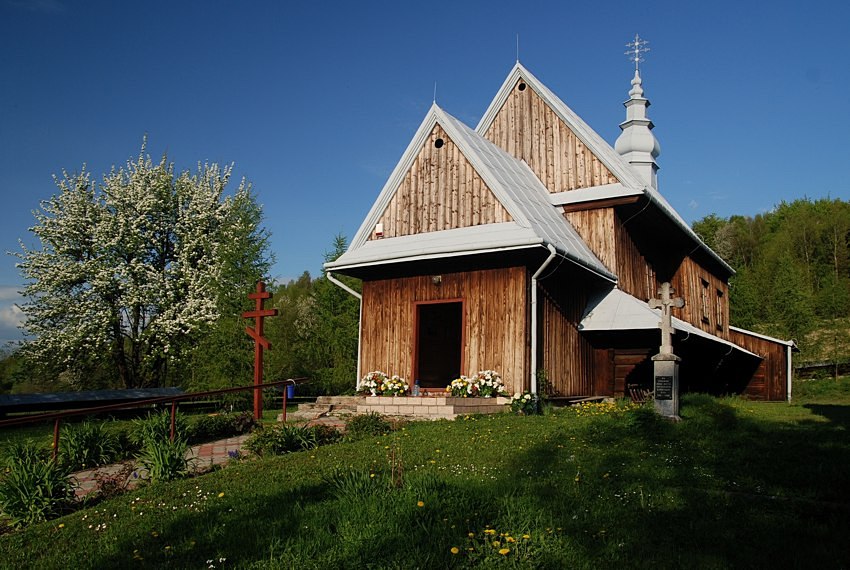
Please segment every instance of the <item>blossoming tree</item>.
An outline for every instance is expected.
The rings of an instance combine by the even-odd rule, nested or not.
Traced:
[[[233,288],[252,284],[257,272],[268,268],[264,257],[266,232],[258,227],[259,217],[245,214],[259,210],[244,179],[232,195],[224,196],[233,168],[204,163],[194,174],[187,171],[177,174],[164,155],[159,163],[152,162],[143,145],[139,157],[118,170],[114,168],[96,185],[88,171],[54,178],[60,192],[42,203],[31,231],[41,242],[40,249],[28,249],[22,242],[18,266],[26,281],[25,328],[30,336],[26,353],[80,387],[89,373],[107,368],[125,388],[161,385],[171,367],[180,364],[191,351],[200,334],[216,322]],[[246,264],[242,258],[247,243],[255,258]]]

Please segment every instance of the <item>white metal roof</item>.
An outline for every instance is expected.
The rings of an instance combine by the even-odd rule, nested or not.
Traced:
[[[524,80],[548,105],[575,134],[617,178],[625,187],[640,190],[669,217],[704,250],[733,275],[735,271],[715,252],[709,248],[667,201],[655,188],[646,184],[640,176],[624,158],[573,111],[518,61],[507,77],[476,128],[477,133],[485,134],[510,94],[519,78]]]
[[[646,303],[614,287],[606,293],[601,294],[589,302],[584,316],[579,325],[579,331],[645,330],[658,329],[661,319],[661,309],[653,309]],[[704,331],[680,319],[673,317],[672,322],[673,329],[684,333],[691,334],[734,348],[745,354],[759,358],[759,356],[731,342]]]
[[[552,205],[559,206],[609,199],[643,195],[643,190],[626,187],[619,183],[614,183],[597,186],[549,194],[549,200]]]
[[[797,346],[794,340],[784,340],[776,338],[763,334],[730,325],[730,330],[741,333],[749,335],[769,341],[774,342],[785,345],[791,347],[796,348]]]
[[[337,269],[367,263],[400,261],[413,255],[432,255],[440,252],[457,254],[495,247],[514,247],[519,245],[552,244],[561,255],[612,281],[617,279],[599,260],[566,219],[551,205],[547,189],[524,162],[520,161],[459,121],[434,104],[382,190],[378,198],[352,241],[348,251],[334,262],[326,264],[327,269]],[[464,228],[408,236],[369,240],[372,231],[432,130],[439,124],[514,220],[510,223],[490,224],[482,229]]]

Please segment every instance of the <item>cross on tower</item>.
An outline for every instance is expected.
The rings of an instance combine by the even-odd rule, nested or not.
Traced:
[[[256,292],[248,294],[248,298],[255,300],[255,310],[242,313],[242,318],[255,318],[255,328],[246,327],[245,331],[255,342],[254,375],[254,385],[259,387],[263,382],[263,349],[271,350],[271,343],[265,338],[263,328],[264,318],[278,315],[277,309],[264,309],[263,305],[265,300],[271,297],[271,293],[266,291],[264,281],[257,281]],[[254,416],[257,421],[261,420],[262,414],[262,393],[258,387],[254,392]]]
[[[649,42],[640,38],[636,33],[634,41],[627,43],[625,47],[630,48],[623,54],[629,56],[629,60],[634,62],[636,71],[639,71],[639,63],[645,61],[644,54],[651,50],[647,46]]]
[[[651,299],[648,305],[652,308],[662,308],[662,319],[659,325],[661,329],[661,344],[659,354],[669,355],[673,355],[672,342],[672,307],[679,308],[684,307],[684,300],[680,297],[670,298],[674,291],[669,282],[664,282],[661,286],[661,299]]]

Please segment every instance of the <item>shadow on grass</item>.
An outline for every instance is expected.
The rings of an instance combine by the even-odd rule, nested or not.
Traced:
[[[844,428],[850,427],[850,406],[846,406],[831,404],[805,404],[803,407],[810,410],[814,413]]]
[[[672,424],[631,414],[618,418],[596,417],[582,437],[542,443],[518,457],[515,465],[538,465],[538,478],[522,492],[542,512],[547,512],[562,530],[578,560],[592,560],[600,566],[660,566],[713,567],[717,566],[846,567],[850,562],[845,540],[850,528],[850,498],[845,481],[850,480],[850,443],[842,426],[847,425],[848,407],[824,406],[817,412],[829,417],[835,423],[809,422],[795,426],[754,421],[726,402],[695,395],[683,403],[683,423]]]

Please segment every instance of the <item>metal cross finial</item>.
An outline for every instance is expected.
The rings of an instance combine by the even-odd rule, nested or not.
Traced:
[[[633,61],[635,65],[635,70],[639,71],[639,63],[646,61],[642,54],[644,54],[651,50],[647,46],[649,42],[640,38],[636,33],[634,41],[626,44],[626,47],[630,49],[623,53],[629,57],[629,61]]]

